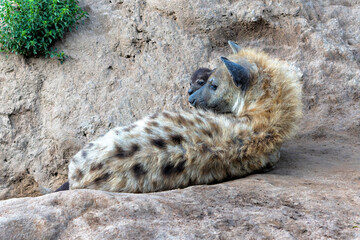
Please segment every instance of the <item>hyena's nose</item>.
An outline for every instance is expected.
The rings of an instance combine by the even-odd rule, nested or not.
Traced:
[[[188,92],[189,96],[190,95],[194,92],[193,89],[189,89]]]
[[[195,95],[190,95],[189,99],[189,103],[193,106],[195,106],[196,102],[196,98],[192,97]]]

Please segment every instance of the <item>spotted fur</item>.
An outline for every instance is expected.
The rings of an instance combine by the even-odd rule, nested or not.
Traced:
[[[217,79],[228,88],[227,95],[218,97],[232,110],[227,114],[220,114],[222,109],[215,109],[218,113],[199,109],[195,109],[191,112],[182,110],[177,112],[164,111],[138,121],[129,127],[118,127],[111,130],[105,135],[90,143],[88,147],[76,154],[72,159],[69,166],[69,177],[70,189],[87,188],[118,192],[151,192],[184,187],[191,185],[213,183],[244,176],[272,166],[279,160],[279,149],[283,142],[293,136],[299,119],[301,115],[301,87],[298,76],[292,71],[286,63],[269,57],[265,54],[251,49],[240,49],[238,52],[228,57],[232,61],[243,65],[251,72],[251,81],[245,92],[235,86],[231,77],[224,64],[220,64],[212,74],[209,81],[213,78]]]

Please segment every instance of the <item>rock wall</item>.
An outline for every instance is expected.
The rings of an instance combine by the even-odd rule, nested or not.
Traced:
[[[360,29],[360,1],[342,0],[305,1],[299,0],[271,1],[232,1],[216,0],[212,1],[158,0],[85,0],[80,3],[90,16],[77,30],[67,34],[64,39],[56,44],[57,48],[64,50],[70,57],[62,65],[55,59],[32,58],[26,59],[20,56],[0,54],[0,199],[39,195],[39,186],[55,189],[67,179],[67,165],[69,160],[86,142],[95,138],[115,126],[128,124],[148,114],[163,109],[188,108],[186,91],[191,72],[198,67],[212,67],[219,61],[219,57],[231,53],[226,40],[234,40],[242,46],[256,47],[293,64],[303,72],[304,114],[299,138],[326,139],[338,134],[356,137],[360,135],[360,69]]]

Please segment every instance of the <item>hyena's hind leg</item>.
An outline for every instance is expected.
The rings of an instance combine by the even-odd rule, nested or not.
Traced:
[[[270,171],[274,169],[275,169],[276,165],[280,159],[280,147],[277,149],[273,151],[275,152],[273,152],[267,156],[266,155],[267,161],[267,163],[263,168],[258,170],[257,173],[265,173]]]
[[[58,188],[55,192],[64,191],[69,190],[69,182],[68,181],[66,182]]]

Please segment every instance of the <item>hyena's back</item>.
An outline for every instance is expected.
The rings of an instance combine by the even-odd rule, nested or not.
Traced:
[[[215,182],[230,178],[243,176],[266,165],[266,158],[270,153],[264,154],[257,163],[245,164],[237,161],[243,157],[242,150],[244,143],[248,140],[252,130],[243,125],[235,124],[233,119],[219,116],[209,112],[197,111],[196,113],[182,112],[174,113],[166,112],[141,120],[130,126],[121,128],[115,128],[99,139],[90,143],[72,159],[69,168],[70,189],[83,188],[90,188],[111,191],[134,192],[146,192],[177,188],[197,184],[203,184]],[[241,138],[233,132],[241,133]]]

